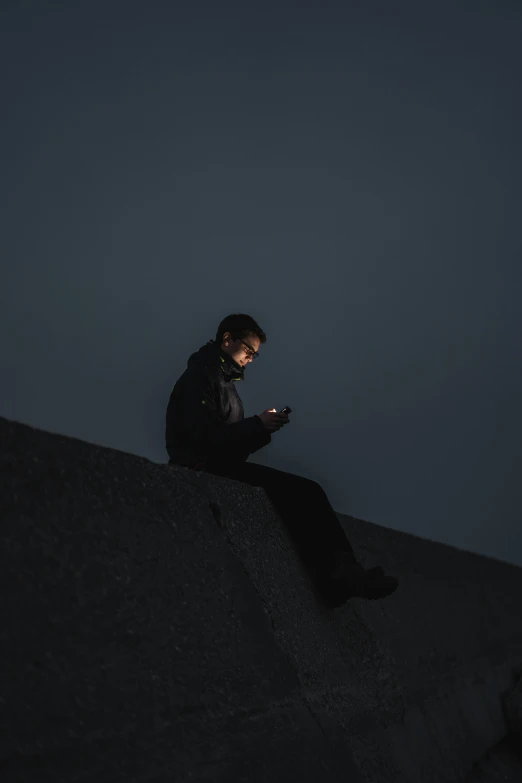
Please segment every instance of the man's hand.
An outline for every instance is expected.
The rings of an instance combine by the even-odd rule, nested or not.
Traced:
[[[289,422],[289,418],[287,414],[283,414],[276,412],[275,408],[273,409],[268,409],[257,415],[263,422],[264,429],[271,433],[279,430],[283,426]]]

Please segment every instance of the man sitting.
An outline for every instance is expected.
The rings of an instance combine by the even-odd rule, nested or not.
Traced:
[[[244,378],[245,368],[259,356],[259,347],[266,342],[266,335],[252,317],[244,314],[232,314],[225,318],[218,327],[215,340],[210,340],[188,358],[187,368],[172,388],[166,414],[166,446],[170,463],[230,478],[259,487],[263,487],[300,551],[305,563],[310,569],[323,596],[331,606],[339,606],[351,597],[372,599],[385,597],[395,591],[398,585],[397,578],[385,574],[380,566],[365,570],[358,562],[335,512],[322,488],[315,481],[270,467],[248,462],[249,456],[269,444],[273,435],[290,422],[288,413],[267,409],[257,415],[245,418],[242,403],[235,385]]]

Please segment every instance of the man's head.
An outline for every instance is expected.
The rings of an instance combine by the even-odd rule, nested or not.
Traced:
[[[245,366],[254,359],[261,344],[266,342],[266,335],[251,316],[240,314],[232,314],[223,320],[219,326],[216,335],[216,341],[220,346],[222,351],[226,353],[240,366]]]
[[[243,366],[252,361],[260,345],[260,341],[258,337],[254,335],[247,335],[245,338],[233,340],[230,332],[225,332],[221,349],[230,356],[238,365]]]

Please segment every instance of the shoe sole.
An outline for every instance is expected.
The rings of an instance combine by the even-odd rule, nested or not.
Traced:
[[[368,585],[361,587],[357,592],[357,597],[359,597],[368,600],[374,600],[386,597],[396,591],[398,584],[397,580],[394,582],[380,587]]]
[[[393,577],[385,577],[385,584],[375,585],[368,584],[357,586],[346,582],[340,579],[324,581],[320,586],[320,591],[327,604],[333,608],[336,608],[344,604],[352,598],[360,598],[364,600],[380,600],[392,594],[398,588],[398,581]]]

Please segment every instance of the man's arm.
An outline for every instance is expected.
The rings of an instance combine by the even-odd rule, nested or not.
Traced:
[[[235,456],[252,453],[268,443],[270,439],[265,431],[262,420],[257,416],[249,417],[237,422],[229,423],[223,421],[221,411],[217,409],[216,400],[218,391],[211,375],[203,369],[198,368],[196,371],[186,376],[175,391],[171,416],[171,426],[178,438],[208,452],[209,456]]]

